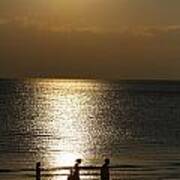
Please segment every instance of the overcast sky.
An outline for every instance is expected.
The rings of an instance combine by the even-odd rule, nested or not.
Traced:
[[[59,77],[86,77],[93,78],[140,79],[180,79],[180,0],[0,0],[0,77],[28,77],[32,76]]]

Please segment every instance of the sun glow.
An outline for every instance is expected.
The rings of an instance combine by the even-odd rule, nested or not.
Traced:
[[[34,95],[36,101],[42,101],[42,103],[46,102],[48,106],[43,106],[43,113],[40,119],[44,118],[46,123],[41,123],[45,121],[37,121],[38,127],[43,127],[43,131],[49,136],[49,140],[45,144],[45,153],[44,162],[45,166],[50,167],[55,167],[74,166],[75,160],[81,158],[86,165],[87,159],[91,159],[92,154],[86,150],[94,146],[91,144],[92,126],[98,127],[97,120],[96,122],[94,114],[98,111],[99,105],[99,99],[93,95],[96,91],[101,92],[106,88],[106,84],[101,83],[101,84],[96,81],[90,80],[77,80],[79,81],[71,80],[58,80],[50,81],[47,86],[48,80],[45,81],[46,83],[42,80],[38,80],[34,88]],[[91,105],[90,107],[89,102]]]
[[[60,164],[58,165],[68,166],[72,166],[70,167],[74,166],[75,160],[81,157],[81,155],[77,153],[71,153],[66,152],[59,154],[55,156],[54,157],[54,161],[56,164],[56,165]]]

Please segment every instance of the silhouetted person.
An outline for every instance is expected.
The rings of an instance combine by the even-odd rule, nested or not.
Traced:
[[[37,163],[36,164],[36,180],[40,180],[41,178],[41,163],[39,162]]]
[[[109,159],[105,159],[104,162],[104,163],[101,168],[101,180],[110,180],[109,168],[110,160]]]
[[[74,172],[73,177],[74,175],[74,180],[80,180],[80,176],[79,172],[80,170],[79,166],[81,163],[81,159],[77,159],[75,164],[74,167]]]

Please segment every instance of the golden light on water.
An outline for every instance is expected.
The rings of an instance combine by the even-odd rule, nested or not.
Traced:
[[[30,170],[34,168],[35,162],[41,162],[42,172],[42,179],[53,180],[65,180],[70,173],[70,167],[74,166],[76,159],[82,159],[82,166],[101,166],[104,162],[104,158],[110,158],[112,166],[116,166],[111,175],[111,177],[123,179],[136,178],[140,177],[153,179],[157,175],[160,179],[168,177],[174,173],[178,175],[178,156],[179,148],[176,147],[178,139],[176,132],[169,137],[169,129],[163,125],[173,125],[170,131],[171,134],[176,129],[174,124],[169,124],[169,112],[172,112],[172,104],[165,106],[165,108],[159,115],[159,108],[155,107],[150,109],[149,103],[153,104],[157,103],[157,94],[152,93],[152,89],[138,84],[122,85],[114,83],[107,87],[106,83],[93,81],[81,81],[77,82],[73,80],[59,81],[38,80],[37,84],[30,81],[25,82],[19,81],[15,82],[7,81],[3,86],[7,89],[10,84],[10,89],[4,94],[5,91],[1,91],[3,96],[2,100],[8,104],[3,103],[1,111],[2,115],[2,120],[5,119],[7,124],[2,124],[1,133],[2,137],[0,151],[2,151],[1,160],[1,176],[6,177],[1,179],[7,179],[12,174],[15,179],[33,178],[35,172]],[[94,172],[89,168],[80,171],[81,179],[99,179],[99,169]],[[171,93],[161,99],[158,103],[169,104],[169,98],[175,98]],[[151,124],[150,120],[155,117],[161,125],[155,123]],[[139,92],[139,87],[141,92],[143,87],[143,97]],[[8,110],[4,113],[4,107]],[[175,110],[173,117],[177,115]],[[169,144],[172,140],[175,144]],[[169,170],[165,172],[164,167]],[[4,126],[7,133],[3,130]],[[160,119],[157,118],[157,112]]]
[[[98,103],[99,99],[95,96],[92,95],[94,91],[102,92],[104,88],[103,84],[97,83],[97,81],[89,81],[84,80],[82,81],[78,80],[77,82],[73,80],[54,80],[52,83],[52,79],[48,88],[47,85],[47,80],[45,89],[49,91],[48,93],[44,94],[42,100],[45,101],[50,102],[47,107],[45,107],[43,118],[46,119],[46,123],[41,124],[42,120],[39,125],[43,127],[43,131],[50,134],[53,138],[51,139],[44,145],[46,150],[46,160],[45,164],[50,167],[69,166],[74,166],[75,160],[79,158],[84,159],[88,158],[87,155],[87,151],[85,151],[90,145],[92,131],[91,127],[95,127],[99,128],[97,123],[95,120],[95,113],[97,113],[99,107]],[[38,87],[44,88],[43,81],[38,81]],[[93,104],[90,107],[89,104]],[[38,97],[38,94],[35,95]],[[83,156],[86,154],[86,157]]]

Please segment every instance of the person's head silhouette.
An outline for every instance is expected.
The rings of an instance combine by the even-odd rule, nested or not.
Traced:
[[[76,159],[76,163],[81,164],[82,160],[80,159]]]

